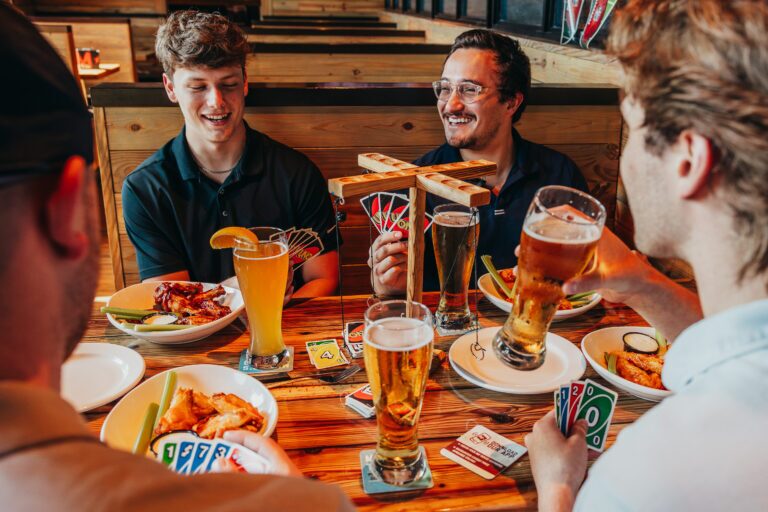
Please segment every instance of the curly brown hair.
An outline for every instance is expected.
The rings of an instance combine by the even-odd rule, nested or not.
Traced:
[[[239,65],[244,69],[249,46],[246,36],[238,26],[219,14],[205,13],[191,10],[173,12],[158,29],[155,46],[156,55],[168,77],[172,79],[174,70],[181,67],[196,67],[200,66],[216,68]]]
[[[739,276],[760,275],[768,269],[768,3],[764,0],[627,0],[626,5],[615,14],[608,43],[608,52],[617,57],[625,72],[624,91],[638,101],[645,111],[646,147],[658,156],[685,130],[691,130],[707,138],[715,150],[716,162],[713,172],[722,177],[726,200],[734,215],[736,231],[745,244],[746,254]]]

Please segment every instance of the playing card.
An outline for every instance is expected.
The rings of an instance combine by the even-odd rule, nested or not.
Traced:
[[[203,439],[199,439],[196,444],[192,459],[190,474],[204,473],[207,466],[211,455],[213,452],[213,442]]]
[[[197,442],[196,440],[192,441],[181,441],[178,445],[176,461],[174,466],[172,467],[175,472],[182,474],[191,474],[193,456]]]
[[[492,479],[507,468],[528,451],[525,447],[506,438],[481,425],[477,425],[448,446],[441,450],[441,454],[486,479]]]
[[[576,420],[583,419],[587,420],[588,428],[586,438],[588,447],[600,452],[604,450],[608,432],[618,396],[616,392],[595,382],[588,379],[585,383],[579,410],[576,416]]]
[[[316,368],[321,369],[333,367],[345,364],[349,364],[349,362],[341,351],[335,339],[326,339],[328,340],[313,341],[307,342],[306,346],[308,354],[312,363]]]
[[[559,418],[560,420],[558,426],[563,435],[567,435],[567,422],[569,414],[569,410],[568,408],[569,402],[570,384],[564,384],[560,386],[559,402],[560,400],[560,414]]]
[[[345,404],[366,418],[372,418],[375,414],[372,391],[369,384],[366,384],[349,395],[345,399]]]
[[[390,232],[391,228],[391,222],[389,222],[389,216],[391,211],[393,207],[393,199],[395,195],[392,193],[387,192],[379,193],[381,210],[380,223],[380,229],[382,233]]]
[[[213,469],[213,465],[215,461],[221,458],[226,458],[229,454],[232,448],[232,444],[217,440],[216,444],[212,450],[206,466],[204,472],[209,472]]]
[[[576,418],[585,386],[585,382],[581,381],[573,381],[570,385],[570,389],[568,401],[568,417],[566,421],[566,435],[570,435],[571,428],[576,420]]]
[[[388,209],[384,224],[384,229],[388,232],[392,232],[398,225],[398,221],[408,212],[409,202],[407,196],[400,194],[391,194],[390,208]]]
[[[379,212],[379,204],[378,193],[374,193],[360,199],[360,202],[364,210],[370,219],[374,227],[381,233],[377,220]]]
[[[364,322],[358,322],[348,322],[345,327],[344,332],[344,342],[352,358],[358,358],[363,357],[363,340]]]
[[[555,419],[555,423],[559,429],[561,416],[560,403],[560,387],[554,391],[554,397]]]

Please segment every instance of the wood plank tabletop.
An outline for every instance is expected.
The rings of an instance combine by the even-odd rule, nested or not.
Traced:
[[[275,438],[307,477],[339,485],[361,510],[527,510],[536,508],[536,494],[530,470],[529,458],[525,456],[492,481],[485,480],[442,456],[440,450],[475,425],[481,424],[521,444],[535,422],[553,407],[552,392],[536,395],[509,395],[482,389],[462,379],[446,362],[431,373],[419,426],[420,443],[425,447],[434,478],[434,487],[426,491],[368,496],[362,490],[358,455],[361,450],[376,447],[376,419],[365,419],[344,405],[344,397],[367,381],[364,371],[341,384],[330,385],[314,380],[303,380],[272,389],[280,409]],[[131,337],[112,327],[98,309],[102,304],[96,303],[83,341],[116,343],[137,350],[146,360],[146,379],[167,369],[190,364],[208,363],[236,367],[240,352],[248,345],[248,336],[239,321],[205,340],[185,345],[158,345]],[[312,370],[305,347],[307,341],[336,337],[341,342],[342,321],[340,297],[324,297],[306,300],[296,300],[284,311],[283,330],[286,343],[295,347],[295,371]],[[573,319],[553,324],[551,330],[578,346],[585,334],[604,327],[647,324],[628,306],[603,302],[592,310]],[[620,392],[609,436],[609,447],[622,429],[636,420],[654,404]],[[507,315],[478,295],[478,316],[482,327],[501,326]],[[368,296],[344,296],[343,309],[345,321],[362,320]],[[90,428],[97,434],[114,402],[85,414]],[[455,337],[435,337],[435,347],[447,352]],[[423,300],[434,312],[439,297],[437,293],[425,293]],[[588,365],[585,377],[604,382]]]
[[[114,74],[120,71],[120,64],[114,63],[103,63],[97,68],[86,68],[80,67],[78,70],[80,77],[86,79],[100,79]]]

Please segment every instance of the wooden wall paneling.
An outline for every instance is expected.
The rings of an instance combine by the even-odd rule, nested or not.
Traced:
[[[249,79],[254,81],[283,83],[288,82],[342,82],[365,83],[432,82],[440,76],[445,55],[433,54],[412,54],[408,55],[398,54],[375,54],[259,53],[252,53],[247,56],[246,68]]]
[[[273,14],[277,15],[284,14],[327,13],[339,13],[343,12],[356,13],[362,13],[375,12],[384,9],[385,5],[384,0],[269,0],[265,2],[270,4],[267,8],[267,14]],[[262,13],[266,13],[263,8]]]
[[[56,0],[32,0],[36,13],[41,14],[54,13],[58,14],[67,13],[72,14],[95,13],[142,14],[167,14],[167,6],[165,0],[70,0],[66,1]]]
[[[77,62],[76,47],[74,40],[72,25],[64,24],[35,23],[37,28],[43,36],[51,45],[61,57],[67,68],[75,77],[79,79]]]
[[[123,255],[119,235],[118,219],[122,222],[122,204],[117,208],[114,200],[112,171],[110,155],[109,136],[107,128],[107,114],[106,109],[96,107],[94,111],[94,125],[100,172],[102,197],[105,210],[106,227],[112,262],[113,274],[116,291],[126,286],[123,266],[125,259]]]
[[[426,39],[422,36],[386,36],[378,35],[373,31],[369,31],[365,34],[357,35],[326,35],[322,34],[310,35],[270,34],[248,34],[247,38],[249,42],[272,43],[325,43],[340,44],[363,43],[424,43]]]

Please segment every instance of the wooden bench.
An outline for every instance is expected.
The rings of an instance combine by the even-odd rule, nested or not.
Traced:
[[[262,18],[263,22],[278,21],[307,21],[330,22],[340,21],[371,22],[378,22],[380,17],[373,15],[348,15],[345,13],[333,13],[326,15],[314,15],[310,14],[296,15],[263,15]]]
[[[69,0],[65,1],[59,0],[26,0],[25,4],[30,10],[30,14],[38,15],[49,14],[73,14],[77,15],[86,14],[119,14],[123,15],[132,14],[167,14],[166,0]]]
[[[374,13],[381,10],[384,6],[383,0],[262,0],[263,5],[262,9],[262,13],[267,14],[290,15],[321,14],[326,15],[349,14],[355,16],[365,13]]]
[[[375,151],[409,161],[444,143],[443,127],[436,111],[433,91],[425,84],[415,87],[396,84],[350,86],[345,88],[280,84],[268,85],[252,83],[246,103],[246,121],[254,128],[306,154],[318,165],[326,179],[357,174],[357,153]],[[124,178],[164,143],[177,135],[184,121],[178,107],[169,102],[160,84],[101,84],[92,89],[105,210],[116,290],[139,281],[134,250],[125,231],[122,212],[121,189]],[[529,98],[530,105],[518,127],[524,136],[569,155],[579,166],[589,181],[591,190],[607,207],[611,226],[614,221],[622,123],[615,88],[576,88],[564,87],[535,87]],[[348,217],[340,229],[343,237],[342,260],[344,293],[369,293],[370,289],[366,260],[369,243],[369,222],[356,199],[341,207]]]
[[[248,55],[246,66],[249,79],[258,82],[285,83],[305,82],[310,83],[339,82],[346,83],[429,83],[440,77],[444,60],[450,47],[446,45],[417,44],[305,44],[251,43],[252,53]]]
[[[293,43],[353,44],[357,43],[374,44],[403,43],[425,43],[425,32],[417,30],[380,29],[374,30],[355,28],[316,28],[300,27],[296,28],[274,27],[254,27],[246,29],[248,41],[254,43]]]
[[[397,29],[397,23],[374,21],[363,21],[349,20],[340,18],[338,19],[314,20],[292,19],[264,20],[254,24],[253,27],[295,27],[318,28],[362,28],[374,30],[387,29]]]
[[[33,22],[49,25],[71,26],[76,48],[97,48],[100,52],[101,63],[119,64],[120,70],[98,81],[123,82],[135,82],[137,78],[133,49],[131,25],[129,18],[106,18],[94,16],[64,17],[45,16],[45,17],[32,17]],[[85,79],[88,87],[97,82]]]

